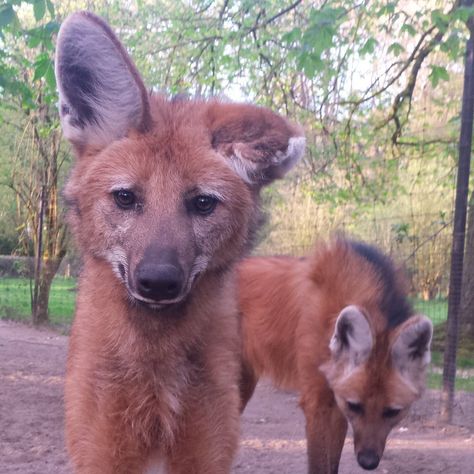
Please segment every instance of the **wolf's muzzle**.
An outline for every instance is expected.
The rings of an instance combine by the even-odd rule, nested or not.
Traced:
[[[178,266],[170,264],[158,264],[150,262],[143,262],[142,260],[136,271],[136,288],[139,295],[148,300],[153,300],[157,302],[175,299],[180,295],[184,281],[184,275],[182,269]]]
[[[376,468],[379,464],[380,458],[376,452],[372,450],[368,449],[369,450],[364,450],[359,452],[357,456],[357,461],[361,467],[367,470],[372,470]]]

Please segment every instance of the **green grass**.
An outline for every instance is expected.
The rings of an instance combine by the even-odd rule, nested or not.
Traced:
[[[30,280],[22,278],[0,278],[0,318],[26,319],[30,319],[31,315],[30,296]],[[57,277],[54,281],[51,291],[49,305],[50,320],[54,323],[58,322],[63,323],[70,322],[73,314],[75,299],[75,290],[76,280],[72,278],[67,278]],[[432,320],[435,325],[445,321],[447,316],[447,300],[441,299],[426,301],[417,298],[412,301],[416,311],[425,314]]]
[[[472,392],[474,392],[474,375],[468,374],[458,373],[456,377],[455,390],[462,390]],[[442,388],[442,373],[434,372],[429,372],[427,379],[427,387],[431,389],[436,389],[438,390]]]
[[[438,389],[442,388],[442,375],[439,368],[443,365],[442,349],[444,345],[444,324],[439,324],[446,320],[447,310],[447,300],[441,300],[423,301],[416,298],[413,303],[416,310],[430,317],[435,324],[435,337],[432,355],[432,368],[428,375],[427,384],[429,388]],[[0,318],[4,318],[20,320],[31,321],[30,290],[30,280],[22,278],[0,278]],[[71,323],[74,310],[76,291],[76,279],[57,277],[53,283],[50,295],[49,308],[50,322],[55,325],[67,325]],[[456,390],[474,391],[474,361],[471,345],[466,349],[461,337],[457,360],[458,374],[456,380]]]
[[[426,301],[422,300],[418,298],[411,300],[415,310],[420,313],[424,314],[430,318],[435,325],[444,322],[447,318],[448,308],[448,304],[447,299],[437,299]]]
[[[23,278],[0,278],[0,318],[4,318],[31,321],[30,284],[30,280]],[[72,278],[68,278],[56,277],[52,285],[49,302],[49,315],[51,323],[56,324],[67,324],[71,322],[74,310],[76,291],[75,293],[76,280]]]
[[[460,369],[474,369],[474,360],[470,353],[466,353],[466,351],[457,351],[461,353],[457,355],[456,362],[456,366]],[[431,357],[433,365],[441,367],[443,366],[443,352],[436,350],[432,350]],[[461,349],[463,348],[461,344]]]

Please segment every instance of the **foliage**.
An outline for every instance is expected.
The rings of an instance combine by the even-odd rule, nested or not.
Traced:
[[[2,4],[0,12],[0,29],[2,44],[0,52],[0,91],[3,99],[0,111],[4,131],[15,131],[13,142],[8,145],[13,151],[13,158],[9,173],[4,178],[4,184],[14,193],[17,210],[17,227],[20,232],[19,242],[25,255],[34,254],[36,261],[31,304],[34,322],[38,324],[48,321],[48,299],[51,282],[66,250],[65,230],[58,203],[58,189],[62,165],[67,156],[62,150],[58,116],[55,105],[56,97],[53,58],[53,36],[58,30],[59,24],[55,19],[55,9],[50,0],[10,0]]]
[[[416,251],[410,263],[416,293],[444,294],[449,241],[443,237],[449,232],[460,107],[462,57],[467,31],[465,23],[473,11],[456,0],[414,3],[401,0],[322,0],[314,2],[293,1],[205,0],[97,0],[60,2],[52,0],[7,0],[0,7],[0,94],[3,100],[0,111],[4,121],[0,128],[9,139],[4,145],[0,136],[0,166],[5,160],[7,148],[14,151],[18,168],[32,174],[31,157],[38,163],[35,135],[52,145],[51,138],[57,136],[58,126],[53,68],[53,45],[60,20],[72,11],[86,7],[105,17],[119,34],[151,88],[171,94],[187,92],[194,95],[227,95],[273,107],[303,124],[307,137],[307,155],[291,181],[277,184],[265,194],[271,216],[262,236],[266,249],[293,253],[309,247],[316,235],[328,236],[330,229],[341,228],[357,236],[380,244],[385,250],[406,255]],[[15,224],[30,240],[32,225],[18,215]],[[59,179],[68,156],[59,148]],[[11,167],[6,166],[0,175],[12,178]]]

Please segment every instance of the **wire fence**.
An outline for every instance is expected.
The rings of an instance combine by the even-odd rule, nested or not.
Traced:
[[[410,231],[403,223],[404,219],[393,218],[389,219],[373,219],[364,226],[358,226],[359,232],[348,226],[337,226],[354,238],[375,244],[392,257],[395,262],[404,268],[410,282],[410,298],[416,311],[426,315],[432,320],[435,327],[435,336],[443,332],[448,312],[448,299],[451,235],[451,227],[445,222],[440,222],[437,228],[428,229],[425,233]],[[32,282],[24,259],[7,257],[7,265],[0,256],[0,317],[31,322],[31,304]],[[258,255],[305,255],[312,249],[314,242],[331,234],[330,230],[324,231],[308,228],[306,230],[277,227],[266,231],[254,253]],[[68,331],[72,322],[76,296],[78,268],[71,268],[67,261],[52,283],[49,302],[49,318],[51,323]],[[459,360],[457,387],[474,391],[474,353]],[[433,355],[433,364],[429,378],[429,386],[436,388],[441,387],[441,375],[443,340],[435,348]]]
[[[420,255],[405,255],[391,255],[398,266],[402,268],[408,279],[410,291],[409,296],[411,302],[416,312],[424,314],[430,318],[435,326],[442,324],[446,321],[448,312],[448,295],[447,291],[449,282],[449,256],[442,252],[439,254],[432,254],[433,259],[431,263],[435,262],[442,267],[443,272],[439,272],[439,268],[431,268],[431,271],[425,267],[419,266]],[[254,255],[287,255],[302,256],[311,251],[312,246],[303,246],[294,244],[290,244],[282,248],[273,251],[267,248],[257,249]]]
[[[403,217],[373,218],[360,223],[353,220],[349,223],[343,222],[337,226],[338,231],[358,240],[374,244],[392,257],[395,262],[405,270],[410,283],[410,297],[416,309],[430,317],[435,325],[443,323],[447,316],[447,301],[449,282],[451,231],[450,227],[441,222],[436,227],[430,226],[422,232],[406,224],[407,218]],[[23,257],[0,257],[0,318],[31,320],[31,305],[33,265],[31,259]],[[310,226],[294,229],[278,226],[265,231],[253,254],[264,255],[307,255],[320,239],[326,239],[334,231]],[[77,276],[80,270],[76,259],[64,262],[52,284],[49,302],[49,319],[54,324],[70,324],[73,315],[76,294]],[[416,217],[416,221],[431,221],[433,216],[424,214]]]
[[[0,318],[15,319],[26,321],[31,321],[31,304],[32,282],[29,278],[21,277],[10,277],[2,276],[0,280]],[[61,325],[67,325],[71,323],[75,305],[77,278],[59,276],[54,279],[50,293],[49,306],[49,318],[52,324]],[[437,325],[446,321],[447,313],[447,299],[445,295],[439,293],[431,297],[426,294],[414,293],[410,296],[416,311],[425,314]]]

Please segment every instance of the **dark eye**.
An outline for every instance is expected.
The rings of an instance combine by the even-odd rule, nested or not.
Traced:
[[[214,210],[218,202],[218,201],[215,197],[207,195],[198,195],[192,199],[191,204],[191,210],[197,214],[205,216],[211,214]]]
[[[385,418],[393,418],[399,415],[402,409],[390,408],[386,407],[388,408],[384,408],[382,415]]]
[[[365,412],[364,411],[362,404],[348,401],[347,404],[348,409],[355,414],[361,415]]]
[[[133,208],[136,202],[136,196],[132,191],[124,189],[120,189],[112,193],[115,201],[118,206],[119,207],[126,210]]]

